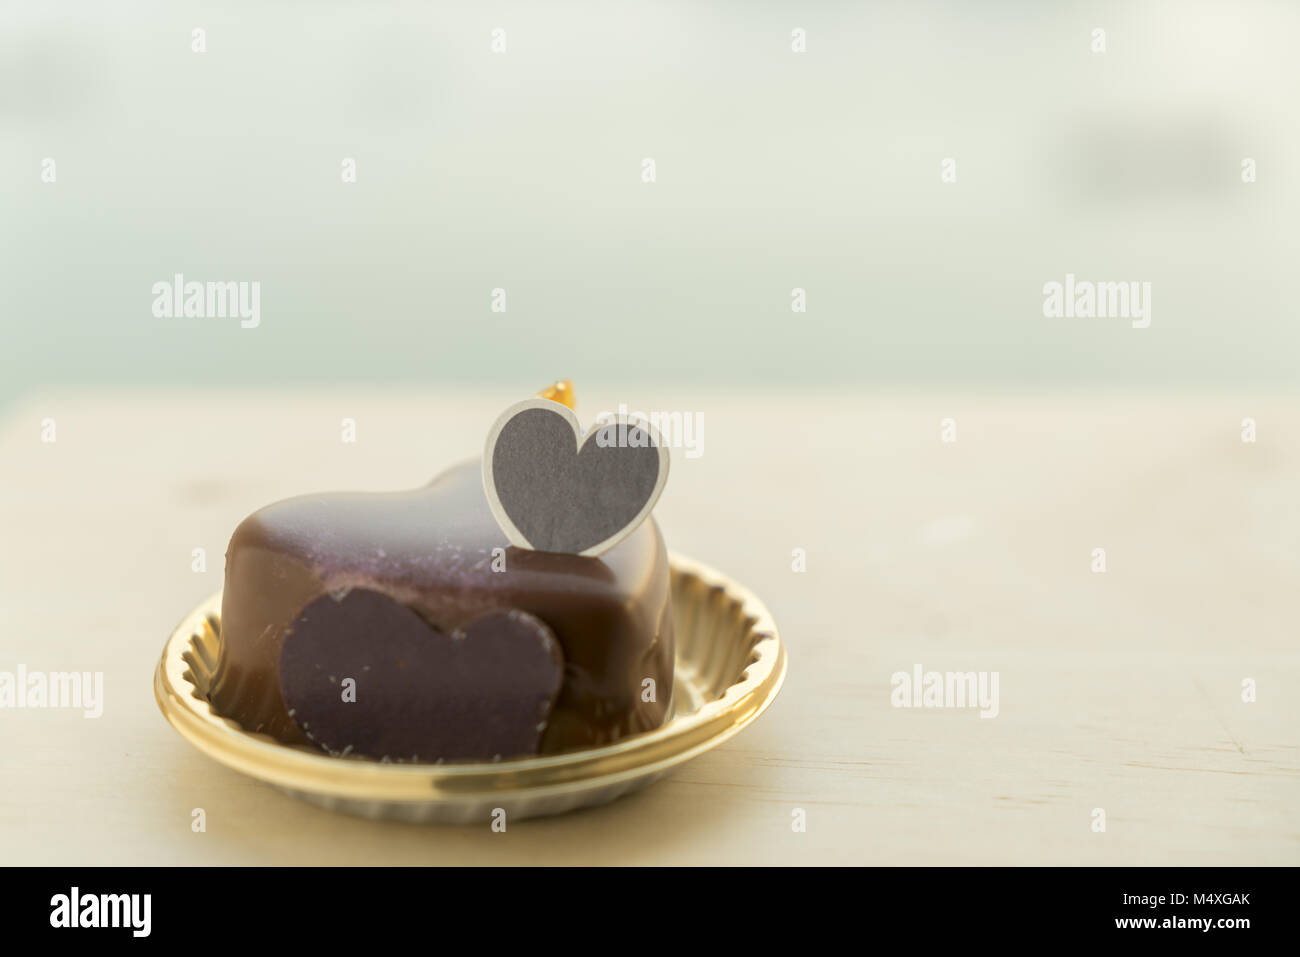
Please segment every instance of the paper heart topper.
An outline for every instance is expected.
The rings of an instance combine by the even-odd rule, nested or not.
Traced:
[[[567,406],[543,397],[520,401],[504,411],[489,431],[483,458],[483,477],[486,495],[495,518],[511,543],[526,549],[594,556],[608,550],[634,531],[652,510],[666,484],[670,455],[650,425],[638,419],[623,417],[601,423],[584,437],[576,415]]]

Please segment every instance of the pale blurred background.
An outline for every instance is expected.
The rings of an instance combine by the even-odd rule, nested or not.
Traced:
[[[508,384],[515,392],[565,374],[582,383],[874,385],[1294,388],[1300,340],[1289,283],[1300,252],[1296,237],[1300,5],[1292,3],[452,3],[9,3],[0,6],[0,404],[41,387],[131,385]],[[1138,331],[1122,320],[1053,320],[1042,317],[1042,285],[1065,276],[1152,282],[1152,326]],[[179,271],[189,279],[261,281],[261,327],[243,331],[234,320],[155,319],[150,287]],[[791,313],[792,288],[807,289],[808,313]],[[342,158],[356,158],[358,183],[341,183]],[[944,157],[957,159],[957,183],[939,182]],[[489,310],[494,287],[507,289],[508,313]],[[1258,182],[1241,183],[1244,157],[1257,160]],[[191,53],[193,27],[206,29],[206,54]],[[807,30],[807,53],[791,52],[792,29]],[[640,181],[644,157],[657,161],[657,183]],[[57,183],[40,182],[45,157],[56,160]],[[1091,53],[1093,28],[1105,29],[1106,53]],[[506,30],[506,53],[491,52],[493,29]]]

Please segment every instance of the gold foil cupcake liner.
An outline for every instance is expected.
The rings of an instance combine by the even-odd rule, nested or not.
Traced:
[[[548,815],[605,803],[650,784],[684,762],[724,742],[754,721],[773,702],[785,675],[786,654],[771,615],[754,594],[728,577],[681,555],[670,555],[676,658],[670,717],[660,728],[601,747],[548,756],[486,763],[390,764],[335,758],[307,748],[284,745],[268,736],[247,731],[212,708],[207,696],[219,651],[221,594],[214,594],[186,617],[168,639],[155,672],[154,695],[165,717],[187,741],[216,761],[312,804],[365,817],[441,823],[487,823],[500,808],[511,819]]]

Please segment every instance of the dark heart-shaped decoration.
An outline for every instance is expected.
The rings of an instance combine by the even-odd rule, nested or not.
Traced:
[[[497,611],[481,616],[449,635],[437,630],[409,608],[372,589],[351,589],[343,594],[321,596],[305,606],[288,631],[281,651],[280,685],[284,703],[293,721],[309,738],[333,754],[355,754],[396,761],[465,760],[494,754],[506,757],[535,754],[563,679],[564,663],[560,644],[545,623],[520,611]]]
[[[511,544],[539,551],[597,555],[614,546],[634,530],[651,512],[667,480],[670,454],[645,422],[624,419],[602,424],[584,438],[576,416],[565,405],[537,397],[519,403],[504,412],[490,431],[483,459],[484,487],[494,515]]]

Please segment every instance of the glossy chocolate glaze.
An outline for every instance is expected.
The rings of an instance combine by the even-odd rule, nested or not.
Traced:
[[[309,743],[287,712],[281,696],[278,668],[286,630],[306,605],[323,595],[357,587],[375,590],[411,608],[435,628],[450,633],[491,610],[519,610],[537,617],[555,633],[564,654],[564,681],[541,738],[539,754],[602,745],[659,726],[666,716],[673,680],[673,644],[668,565],[663,540],[652,517],[623,541],[597,558],[537,552],[509,546],[493,517],[484,495],[479,462],[468,462],[451,468],[424,488],[398,493],[338,493],[303,496],[278,502],[251,515],[234,531],[227,553],[220,656],[209,698],[217,711],[245,727],[293,744]],[[492,551],[505,548],[506,572],[492,572]],[[642,681],[655,679],[656,701],[642,701]]]

